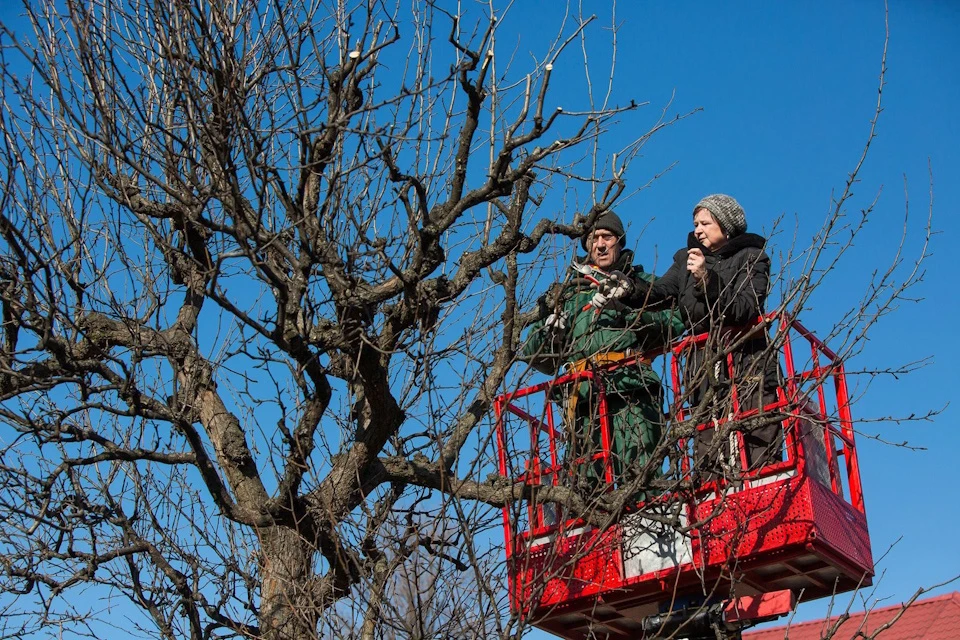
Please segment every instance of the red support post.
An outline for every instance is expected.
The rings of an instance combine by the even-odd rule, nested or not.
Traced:
[[[866,516],[863,498],[859,467],[858,456],[855,445],[855,437],[853,428],[844,368],[842,363],[837,363],[835,380],[838,410],[842,433],[844,437],[844,449],[850,493],[850,503]]]

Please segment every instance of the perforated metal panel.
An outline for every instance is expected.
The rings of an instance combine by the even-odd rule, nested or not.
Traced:
[[[521,602],[536,602],[538,593],[540,606],[550,606],[597,594],[608,590],[621,588],[623,584],[621,527],[615,526],[603,531],[592,529],[578,533],[559,537],[555,536],[546,543],[526,553],[517,555],[514,559],[518,579],[517,590],[522,595]]]
[[[816,526],[816,546],[831,550],[844,562],[872,575],[873,571],[873,562],[865,514],[852,508],[823,486],[814,483],[810,488]]]
[[[814,519],[810,500],[809,483],[797,476],[774,483],[745,490],[698,504],[695,510],[695,519],[703,523],[694,539],[694,551],[702,565],[723,565],[733,558],[749,563],[753,558],[766,552],[782,550],[786,547],[807,544],[814,529]]]

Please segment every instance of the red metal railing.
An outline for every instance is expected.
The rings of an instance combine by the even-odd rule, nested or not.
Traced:
[[[836,354],[795,319],[785,314],[767,314],[752,327],[730,332],[720,338],[730,345],[750,334],[760,335],[779,319],[779,329],[771,340],[780,353],[782,379],[776,390],[776,399],[759,408],[741,409],[738,392],[735,349],[725,356],[731,403],[730,413],[696,426],[698,430],[715,429],[732,420],[739,421],[763,413],[782,413],[785,458],[749,471],[742,433],[735,431],[741,458],[741,480],[748,483],[788,471],[812,476],[864,514],[864,507],[851,414],[843,364]],[[611,452],[611,428],[603,385],[604,374],[618,367],[637,366],[637,362],[663,356],[666,360],[663,370],[669,371],[673,421],[687,420],[690,410],[684,403],[689,394],[683,387],[683,364],[693,351],[704,348],[711,336],[703,334],[683,338],[663,351],[635,355],[617,363],[574,372],[498,397],[495,402],[499,474],[530,485],[559,485],[581,465],[599,463],[606,488],[613,489],[615,481]],[[598,399],[600,449],[572,460],[563,460],[566,441],[558,395],[561,391],[583,383],[591,384]],[[526,539],[544,534],[557,526],[575,526],[575,522],[565,522],[557,507],[551,507],[555,518],[545,519],[544,504],[534,501],[528,504],[525,514],[505,506],[503,516],[508,561]],[[693,471],[694,461],[686,442],[680,442],[681,467],[685,475]],[[723,478],[704,483],[699,490],[705,492],[723,489]],[[809,350],[809,361],[800,364],[798,354],[801,344]],[[846,464],[841,472],[840,459]]]

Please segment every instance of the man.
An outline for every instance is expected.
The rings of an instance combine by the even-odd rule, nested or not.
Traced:
[[[634,277],[650,281],[653,277],[632,264],[633,252],[625,248],[626,238],[622,220],[610,210],[599,215],[582,240],[587,262],[597,269],[584,278],[584,269],[572,268],[570,275],[561,285],[553,305],[545,304],[544,318],[533,325],[522,350],[521,357],[546,374],[555,376],[564,365],[568,371],[596,370],[605,391],[611,430],[611,450],[615,480],[622,486],[628,486],[640,476],[661,438],[663,425],[663,393],[660,380],[648,362],[639,361],[634,364],[608,370],[605,366],[667,343],[684,329],[673,310],[651,312],[631,308],[622,303],[632,292]],[[594,385],[586,381],[558,390],[564,404],[564,421],[569,436],[567,460],[584,459],[599,452],[601,444],[598,393]],[[594,488],[600,488],[604,475],[602,460],[590,464],[580,464],[575,473]],[[649,470],[648,478],[660,474],[659,468]]]

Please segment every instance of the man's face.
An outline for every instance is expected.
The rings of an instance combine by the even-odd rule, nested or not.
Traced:
[[[590,261],[596,266],[602,269],[607,270],[616,262],[620,255],[619,238],[608,230],[600,229],[596,229],[591,234],[588,240],[589,254]]]

